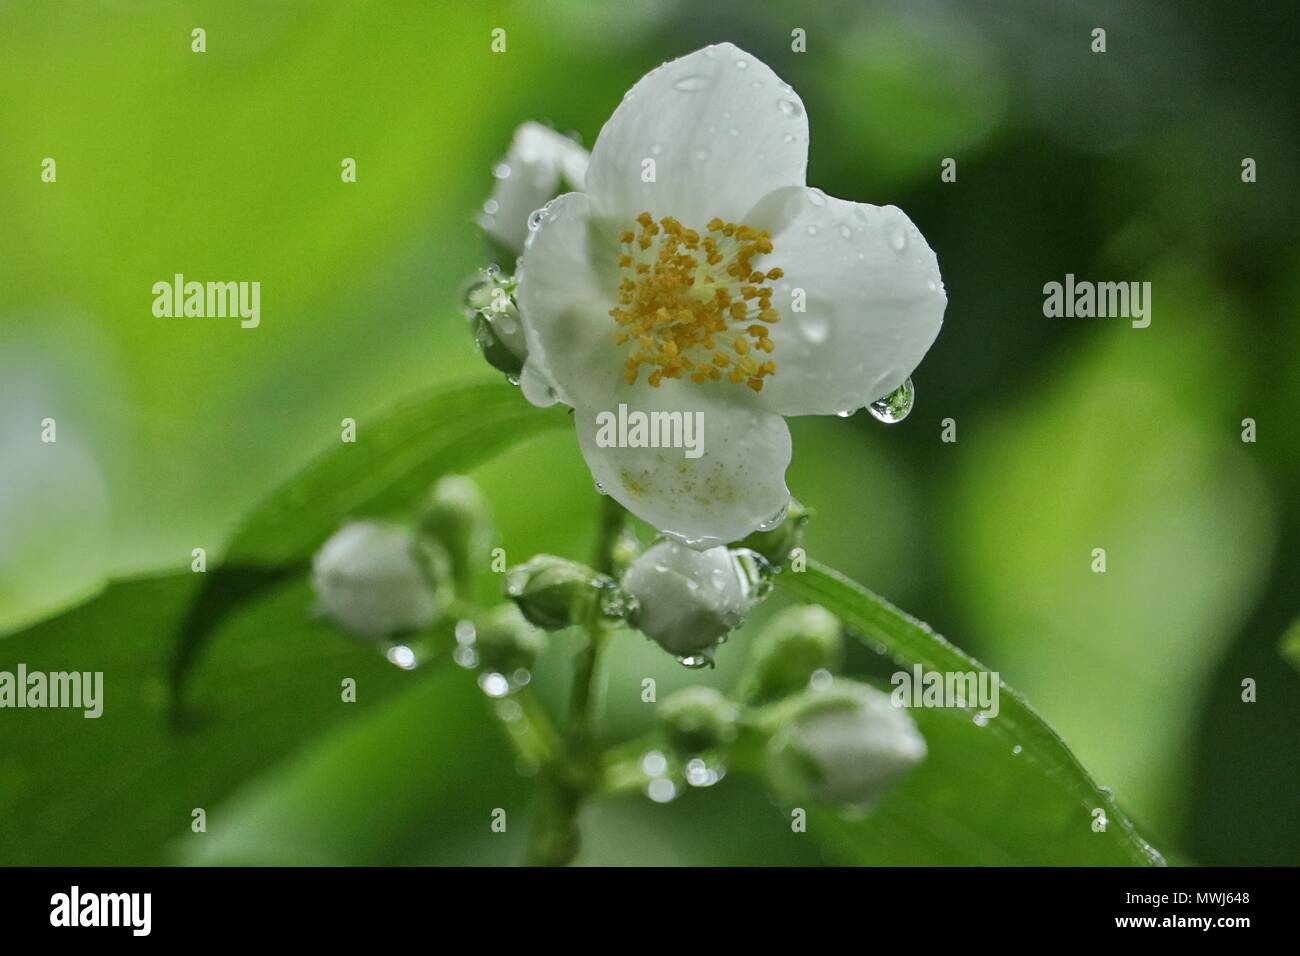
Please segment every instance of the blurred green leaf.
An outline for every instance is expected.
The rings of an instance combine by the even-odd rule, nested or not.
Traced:
[[[210,574],[181,626],[173,673],[174,686],[179,690],[217,624],[231,609],[305,564],[313,552],[344,520],[411,508],[437,477],[470,469],[520,441],[568,423],[560,412],[537,410],[504,383],[494,382],[443,386],[403,403],[383,417],[358,422],[356,443],[339,443],[274,492],[244,520],[229,546],[222,567]]]
[[[829,813],[810,814],[809,832],[829,834],[826,850],[845,862],[883,864],[1151,865],[1162,861],[1137,833],[1109,793],[1098,787],[1056,733],[1016,691],[1001,684],[999,713],[980,726],[972,719],[976,708],[918,708],[910,711],[928,742],[928,758],[868,817],[853,822]],[[806,572],[781,574],[780,585],[799,599],[824,606],[881,652],[891,655],[898,664],[920,664],[926,671],[965,672],[988,670],[922,623],[832,569],[811,562]],[[1108,823],[1104,832],[1093,832],[1094,811],[1100,807]]]
[[[310,618],[310,594],[305,581],[275,591],[245,612],[232,614],[219,627],[210,668],[195,677],[190,699],[200,719],[180,729],[169,722],[166,677],[170,635],[197,589],[198,575],[188,573],[120,581],[81,607],[0,641],[0,669],[12,671],[20,661],[31,671],[103,671],[103,714],[87,720],[81,710],[6,710],[0,731],[0,865],[115,865],[165,862],[160,850],[171,837],[205,838],[190,831],[192,809],[205,808],[210,829],[219,825],[212,810],[240,782],[274,764],[308,738],[366,714],[394,689],[411,685],[416,676],[389,665],[372,647],[345,639],[326,623]],[[341,681],[348,676],[357,682],[357,703],[341,702]]]

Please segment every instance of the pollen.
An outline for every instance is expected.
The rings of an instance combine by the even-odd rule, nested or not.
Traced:
[[[773,289],[765,284],[782,278],[781,268],[756,269],[753,260],[774,251],[769,232],[713,217],[701,232],[687,227],[670,215],[656,220],[645,211],[620,235],[618,305],[608,311],[616,324],[615,341],[630,348],[624,363],[624,379],[634,384],[643,372],[650,386],[659,387],[665,379],[689,378],[696,383],[727,381],[761,391],[765,379],[776,373],[775,361],[757,361],[750,351],[766,355],[776,348],[767,327],[781,319],[772,304]]]

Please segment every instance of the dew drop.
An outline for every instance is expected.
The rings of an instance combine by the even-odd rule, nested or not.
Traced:
[[[1017,744],[1012,749],[1012,755],[1020,755],[1023,749],[1021,745]]]
[[[488,696],[494,698],[501,698],[510,692],[510,686],[506,677],[499,673],[492,672],[481,674],[478,679],[479,688]]]
[[[886,424],[893,424],[904,420],[912,409],[914,402],[914,386],[909,378],[897,389],[880,399],[871,403],[868,408],[873,417]]]
[[[656,803],[669,803],[676,797],[676,788],[672,781],[662,777],[651,780],[646,789],[647,796]]]
[[[386,660],[404,670],[411,670],[415,668],[417,663],[415,652],[407,645],[395,645],[388,648],[385,653]]]
[[[807,235],[813,236],[817,234],[818,230],[815,225],[809,225],[807,228]]]
[[[693,74],[681,78],[673,83],[673,88],[682,92],[697,92],[707,89],[711,85],[709,78],[703,75]]]
[[[728,135],[734,137],[738,137],[740,130],[736,127],[732,127],[728,129]]]
[[[512,171],[510,165],[504,162],[496,165],[493,169],[493,174],[496,179],[505,179],[509,177]]]
[[[489,215],[495,215],[499,209],[499,204],[497,200],[489,198],[484,203],[482,208],[485,213]]]
[[[734,63],[735,67],[740,70],[744,70],[748,68],[749,65],[747,61],[738,59]]]
[[[540,228],[544,213],[544,209],[538,209],[530,213],[527,222],[527,227],[530,232],[535,232]]]
[[[688,669],[700,669],[713,666],[714,661],[711,653],[706,652],[698,654],[678,657],[678,662]]]
[[[839,229],[841,236],[846,239],[852,239],[852,231],[848,225],[841,225]]]
[[[778,101],[778,106],[782,113],[789,117],[797,117],[802,115],[803,110],[799,103],[793,100],[787,99],[782,99]]]
[[[889,242],[892,248],[896,251],[901,252],[907,247],[908,241],[906,232],[902,227],[897,227],[891,230],[889,237]]]

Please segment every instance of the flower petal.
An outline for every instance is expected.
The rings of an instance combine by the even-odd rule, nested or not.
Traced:
[[[514,253],[520,252],[528,235],[528,216],[563,191],[582,188],[589,157],[586,150],[572,140],[537,122],[526,122],[517,128],[505,158],[494,170],[496,181],[491,197],[485,202],[479,221],[483,229]]]
[[[771,231],[774,250],[755,266],[764,271],[778,266],[784,273],[773,299],[781,320],[769,328],[778,372],[764,381],[764,406],[783,415],[827,414],[861,408],[894,390],[910,376],[938,335],[947,301],[934,252],[906,215],[894,206],[879,207],[829,197],[813,187],[782,188],[764,197],[745,217],[746,224]],[[806,311],[794,310],[802,289]]]
[[[603,215],[627,222],[646,210],[657,218],[668,214],[697,229],[714,216],[737,221],[758,199],[776,187],[805,184],[808,141],[808,121],[799,97],[764,63],[727,42],[705,48],[656,68],[637,82],[602,129],[593,149],[585,187]],[[654,181],[644,182],[647,160],[654,160]]]
[[[598,485],[634,514],[666,534],[700,549],[738,540],[780,514],[790,501],[783,476],[791,458],[791,440],[784,419],[743,401],[725,384],[700,386],[671,379],[654,389],[642,382],[619,389],[613,407],[580,405],[574,409],[580,447]],[[681,439],[701,436],[699,457],[688,457],[680,439],[675,447],[605,447],[635,442],[634,413],[679,413]],[[662,434],[661,425],[672,418],[654,419],[646,435]],[[624,414],[629,427],[614,425]]]
[[[624,350],[615,342],[616,324],[609,314],[617,287],[619,249],[616,234],[601,228],[591,217],[591,201],[582,193],[566,193],[547,205],[536,230],[530,233],[520,264],[517,301],[529,351],[524,376],[544,393],[543,382],[565,403],[606,403],[623,378]],[[547,404],[532,387],[525,395],[536,404]]]

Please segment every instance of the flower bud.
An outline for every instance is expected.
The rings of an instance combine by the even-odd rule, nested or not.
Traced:
[[[667,651],[685,662],[710,662],[715,645],[743,621],[755,598],[753,585],[737,557],[724,546],[698,551],[671,540],[662,540],[655,543],[633,562],[622,578],[623,589],[636,600],[638,606],[628,620]]]
[[[434,592],[414,554],[414,535],[406,529],[373,521],[347,523],[324,543],[313,559],[312,583],[320,610],[351,633],[374,639],[395,633],[425,627],[435,620],[436,606]]]
[[[838,619],[820,606],[802,605],[785,608],[768,622],[753,642],[747,670],[741,680],[738,695],[740,699],[753,702],[771,701],[806,688],[813,673],[819,670],[836,671],[843,658],[843,639]]]
[[[812,512],[795,499],[791,498],[785,515],[779,524],[769,530],[761,530],[753,532],[741,541],[738,546],[750,549],[760,554],[771,564],[778,566],[784,562],[795,547],[802,546],[805,527],[812,516]]]
[[[487,566],[492,541],[493,527],[490,505],[474,480],[458,475],[447,475],[437,481],[430,490],[420,510],[417,525],[422,555],[436,579],[448,571],[462,594],[467,593],[475,573]]]
[[[481,270],[466,292],[464,300],[471,322],[476,342],[488,363],[512,378],[517,378],[521,373],[527,350],[526,337],[514,297],[517,284],[514,278],[501,272],[495,265]]]
[[[550,555],[539,555],[524,564],[511,568],[506,574],[506,592],[515,602],[527,620],[537,626],[549,630],[557,630],[573,625],[589,624],[602,617],[615,618],[623,616],[630,607],[627,597],[613,580],[580,563]]]
[[[589,153],[576,142],[539,123],[528,121],[517,128],[504,160],[494,168],[495,186],[479,218],[479,224],[496,243],[518,256],[529,233],[529,218],[532,213],[563,192],[582,189],[589,160]]]
[[[739,707],[714,688],[702,685],[695,685],[676,692],[661,702],[657,708],[656,717],[670,745],[680,754],[697,754],[722,747],[732,742],[737,734]]]
[[[476,625],[474,633],[474,645],[478,655],[478,664],[483,670],[510,676],[521,670],[530,671],[545,644],[542,632],[529,623],[516,605],[507,603],[491,609]]]
[[[810,690],[777,706],[778,728],[768,744],[767,773],[772,786],[786,798],[858,806],[873,805],[893,783],[925,758],[926,748],[924,740],[907,710],[895,707],[887,694],[866,685],[838,678],[826,690]]]

